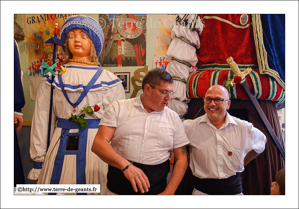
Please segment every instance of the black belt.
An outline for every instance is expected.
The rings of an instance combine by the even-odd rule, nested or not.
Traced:
[[[240,194],[242,191],[242,182],[241,173],[235,173],[237,174],[226,179],[201,179],[196,177],[195,188],[200,191],[210,195],[233,195]]]
[[[156,165],[146,165],[133,162],[133,165],[139,168],[144,172],[148,179],[150,183],[150,187],[148,192],[142,194],[139,190],[136,194],[136,191],[135,193],[130,182],[124,175],[121,170],[109,165],[108,164],[107,184],[107,188],[112,192],[120,195],[155,195],[160,193],[164,191],[166,187],[167,183],[166,179],[169,171],[170,166],[169,165],[169,160],[168,160],[164,162],[164,163]]]

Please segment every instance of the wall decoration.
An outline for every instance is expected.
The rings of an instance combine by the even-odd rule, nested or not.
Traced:
[[[125,93],[130,93],[130,72],[117,72],[113,73],[122,81],[123,88],[124,86]]]
[[[103,67],[128,66],[146,66],[146,15],[120,14],[122,15],[111,14],[109,15],[99,15],[99,21],[102,26],[105,38],[105,44],[104,48],[102,52],[105,55],[101,55],[99,61]],[[105,22],[108,20],[110,22]]]
[[[157,35],[156,45],[155,52],[153,68],[160,68],[164,70],[165,70],[170,60],[166,60],[166,53],[171,41],[171,30],[175,25],[176,24],[175,19],[177,15],[160,15],[159,21],[159,25]]]
[[[145,75],[148,71],[148,66],[144,66],[146,67],[138,69],[134,72],[134,76],[132,78],[132,84],[134,88],[134,90],[131,96],[131,98],[133,98],[137,96],[138,91],[142,89],[142,84],[143,79],[145,76]],[[135,82],[139,82],[141,85],[139,85]]]
[[[62,47],[57,45],[56,48],[56,55],[57,56],[53,57],[53,44],[45,43],[49,39],[54,36],[55,28],[55,23],[58,23],[58,35],[64,21],[73,14],[22,14],[23,24],[23,28],[25,36],[25,46],[27,62],[28,70],[29,83],[30,93],[30,99],[35,100],[36,95],[39,84],[41,82],[42,74],[40,67],[43,61],[50,66],[53,64],[53,60],[54,58],[56,63],[62,63],[63,55],[64,53]],[[58,71],[59,66],[58,64],[57,69]]]

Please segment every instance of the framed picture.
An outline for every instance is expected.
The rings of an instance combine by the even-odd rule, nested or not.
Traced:
[[[125,93],[130,93],[130,72],[117,72],[113,73],[122,81],[123,88],[124,86]]]

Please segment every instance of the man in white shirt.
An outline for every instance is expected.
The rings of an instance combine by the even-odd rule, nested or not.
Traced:
[[[193,120],[185,120],[183,123],[186,133],[190,141],[190,168],[195,178],[195,182],[194,189],[192,194],[197,195],[229,195],[242,194],[242,186],[241,173],[246,165],[257,156],[264,151],[265,147],[266,139],[265,135],[250,123],[232,116],[228,112],[231,103],[228,91],[222,86],[218,85],[214,85],[207,90],[204,100],[204,109],[206,114]]]
[[[92,147],[92,151],[98,155],[101,159],[109,164],[109,167],[107,176],[108,180],[107,185],[108,189],[107,194],[121,194],[125,195],[138,194],[162,194],[169,195],[174,194],[183,177],[188,165],[185,145],[190,144],[181,121],[177,113],[167,107],[168,102],[173,89],[173,81],[171,75],[164,70],[155,68],[149,71],[145,76],[142,84],[143,94],[139,97],[123,100],[119,100],[112,103],[106,110],[100,123],[99,129]],[[168,185],[166,182],[167,175],[169,171],[169,158],[172,151],[174,152],[175,160],[175,165],[170,179]]]

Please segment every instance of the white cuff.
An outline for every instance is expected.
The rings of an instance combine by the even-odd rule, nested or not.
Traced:
[[[33,169],[35,168],[31,169],[27,177],[28,179],[33,180],[38,180],[41,170],[42,169]]]
[[[15,116],[16,115],[22,116],[24,115],[20,112],[18,112],[14,111]]]

